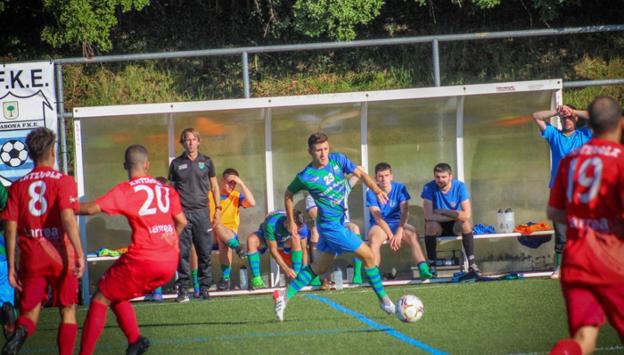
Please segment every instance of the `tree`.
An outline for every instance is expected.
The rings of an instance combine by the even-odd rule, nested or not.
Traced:
[[[94,55],[94,47],[104,52],[109,51],[112,47],[110,36],[111,29],[119,23],[115,12],[119,7],[122,13],[134,10],[139,11],[149,4],[151,0],[43,0],[44,10],[51,12],[57,20],[57,26],[47,26],[43,29],[42,37],[44,41],[57,48],[66,45],[79,44],[82,48],[83,55],[89,57]]]

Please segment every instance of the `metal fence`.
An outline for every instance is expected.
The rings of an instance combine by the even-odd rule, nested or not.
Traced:
[[[509,31],[424,36],[414,37],[378,39],[343,42],[327,42],[285,45],[229,48],[182,51],[135,54],[113,55],[86,58],[82,57],[58,59],[54,61],[55,67],[57,98],[57,110],[59,117],[60,147],[61,165],[64,172],[68,172],[67,147],[65,125],[65,118],[71,118],[73,113],[65,112],[63,80],[63,65],[152,60],[157,59],[174,59],[194,57],[207,57],[240,55],[243,79],[243,90],[245,99],[251,97],[248,60],[248,54],[283,52],[288,52],[387,46],[394,46],[418,44],[431,44],[432,52],[432,70],[434,86],[441,86],[440,71],[440,57],[439,42],[470,41],[492,39],[554,36],[624,31],[624,23],[615,25],[607,25],[535,30]],[[605,80],[579,81],[564,82],[563,88],[574,88],[592,86],[617,85],[624,85],[624,78]]]

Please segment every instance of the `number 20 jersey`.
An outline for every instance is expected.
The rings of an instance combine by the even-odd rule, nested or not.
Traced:
[[[60,276],[61,272],[66,271],[68,266],[73,267],[74,263],[68,263],[68,254],[74,258],[74,250],[65,233],[61,219],[61,211],[68,208],[77,211],[79,207],[75,180],[70,176],[65,175],[49,167],[38,167],[11,185],[7,206],[0,216],[3,220],[17,222],[18,243],[20,251],[20,274],[25,277],[52,276]]]
[[[548,204],[556,209],[565,210],[567,218],[567,240],[562,269],[562,282],[578,282],[588,284],[605,284],[624,283],[624,236],[622,232],[622,218],[624,214],[624,147],[617,143],[595,138],[566,156],[561,162]]]
[[[96,200],[102,211],[110,215],[122,215],[127,218],[132,230],[131,243],[125,257],[136,257],[140,259],[157,260],[165,258],[178,258],[179,252],[178,237],[172,217],[182,212],[178,193],[171,187],[163,185],[151,177],[138,177],[116,185],[107,193]]]

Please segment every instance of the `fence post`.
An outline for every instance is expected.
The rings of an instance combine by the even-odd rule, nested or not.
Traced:
[[[62,64],[55,63],[56,94],[57,104],[58,128],[59,136],[61,165],[63,173],[67,174],[68,170],[67,143],[66,140],[66,131],[64,113],[64,96],[63,83]]]
[[[250,98],[250,86],[249,77],[248,58],[248,54],[246,51],[242,53],[243,77],[244,92],[245,98]]]
[[[439,43],[438,39],[433,39],[432,44],[432,58],[433,66],[434,82],[434,86],[438,87],[441,86],[440,74],[439,59]]]

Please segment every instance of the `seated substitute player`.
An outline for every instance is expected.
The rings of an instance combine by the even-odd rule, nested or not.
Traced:
[[[316,219],[318,215],[318,207],[309,193],[305,200],[307,212],[314,222],[310,232],[310,254],[313,254],[319,239],[319,234],[316,225]],[[357,176],[352,175],[349,179],[345,180],[345,188],[346,190],[344,203],[345,211],[344,225],[361,238],[360,228],[357,224],[351,223],[348,205],[348,198],[354,186],[358,183],[359,179]],[[354,284],[362,284],[362,262],[359,258],[355,257],[353,259],[354,268],[353,279],[350,281]],[[329,289],[329,278],[326,273],[321,289]],[[314,286],[321,286],[319,275],[310,283]]]
[[[249,235],[247,239],[247,249],[250,269],[252,274],[251,287],[255,289],[266,287],[261,277],[260,264],[260,254],[264,253],[268,247],[271,255],[284,273],[291,279],[295,278],[302,265],[300,261],[295,261],[292,254],[293,244],[293,239],[288,229],[286,213],[283,211],[276,211],[269,214],[265,219],[256,232]],[[304,255],[303,259],[307,259],[307,241],[309,238],[309,231],[303,220],[301,212],[295,210],[295,221],[298,227],[298,234],[300,241],[300,247]]]
[[[221,291],[230,289],[230,282],[232,255],[234,249],[242,260],[246,257],[245,250],[241,247],[238,236],[238,230],[240,223],[240,208],[250,208],[256,205],[255,199],[251,191],[240,177],[238,171],[233,168],[228,168],[224,170],[220,184],[220,194],[221,218],[219,223],[215,223],[213,227],[217,237],[222,273],[222,277],[217,285],[217,289]],[[214,209],[214,204],[211,200],[211,216]],[[237,191],[236,187],[240,188],[241,192]]]
[[[368,190],[366,194],[366,204],[370,212],[370,226],[368,236],[372,250],[375,256],[375,265],[380,266],[381,260],[380,249],[384,242],[389,241],[391,249],[396,252],[400,249],[404,240],[410,247],[413,260],[417,263],[421,280],[429,279],[433,276],[430,272],[418,240],[417,230],[411,225],[407,223],[409,212],[408,202],[411,198],[404,184],[393,181],[393,175],[391,165],[382,161],[375,166],[375,177],[378,187],[388,195],[388,202],[384,204],[380,203],[372,190]]]
[[[425,185],[421,194],[423,201],[423,206],[425,222],[425,240],[427,253],[433,273],[435,274],[434,267],[437,256],[437,248],[436,237],[443,235],[462,235],[462,243],[469,265],[469,274],[477,277],[481,274],[474,257],[474,237],[472,232],[470,195],[464,183],[453,178],[451,166],[446,163],[439,163],[433,168],[434,179]]]
[[[312,158],[311,162],[298,174],[288,187],[285,193],[285,204],[289,227],[294,244],[298,228],[294,219],[293,204],[293,195],[302,190],[307,190],[313,197],[319,209],[316,226],[319,232],[319,241],[313,263],[302,269],[294,280],[284,289],[274,292],[275,306],[275,312],[278,320],[282,321],[284,313],[288,300],[296,295],[300,289],[309,284],[313,278],[326,272],[332,265],[337,255],[346,252],[354,253],[363,260],[365,273],[368,277],[371,285],[379,300],[381,309],[388,314],[394,314],[396,307],[386,293],[384,289],[379,271],[374,262],[374,256],[369,246],[363,243],[361,239],[344,226],[345,209],[344,202],[346,192],[345,181],[347,175],[352,174],[361,178],[366,185],[375,191],[382,203],[387,203],[387,196],[361,168],[357,166],[344,155],[340,153],[330,153],[330,147],[328,137],[323,133],[319,132],[311,135],[308,139],[308,152]]]
[[[566,305],[569,331],[571,338],[559,341],[552,350],[550,354],[588,354],[593,353],[600,328],[607,318],[624,342],[624,150],[624,146],[619,144],[624,123],[619,103],[611,97],[597,97],[589,106],[589,124],[594,133],[594,138],[562,159],[550,196],[547,211],[548,217],[557,223],[567,223],[567,243],[562,262],[561,277],[561,286]]]
[[[32,336],[35,331],[42,305],[48,298],[48,290],[51,289],[52,304],[59,307],[62,320],[59,327],[57,342],[59,354],[72,354],[77,334],[76,309],[78,290],[78,280],[82,275],[84,268],[84,257],[74,212],[78,209],[77,187],[74,179],[53,169],[55,162],[55,134],[47,128],[37,128],[30,132],[26,138],[29,155],[34,162],[35,168],[11,186],[7,206],[0,216],[5,222],[6,249],[9,271],[9,283],[20,293],[19,308],[20,313],[14,332],[2,350],[2,354],[17,354],[28,336]],[[15,268],[16,258],[16,240],[19,236],[19,269]]]
[[[126,217],[132,230],[131,242],[127,253],[123,254],[106,272],[98,282],[98,289],[93,296],[83,328],[81,342],[80,354],[92,354],[106,323],[107,311],[109,305],[116,316],[119,326],[127,338],[128,342],[127,354],[143,354],[149,346],[149,340],[140,334],[135,312],[129,300],[152,291],[169,281],[175,274],[179,257],[179,242],[178,237],[187,223],[177,192],[171,187],[162,184],[148,175],[149,162],[147,149],[140,145],[132,145],[126,149],[124,167],[128,173],[129,180],[117,185],[104,195],[91,202],[80,204],[80,214],[92,215],[102,212],[111,215],[122,215]]]

